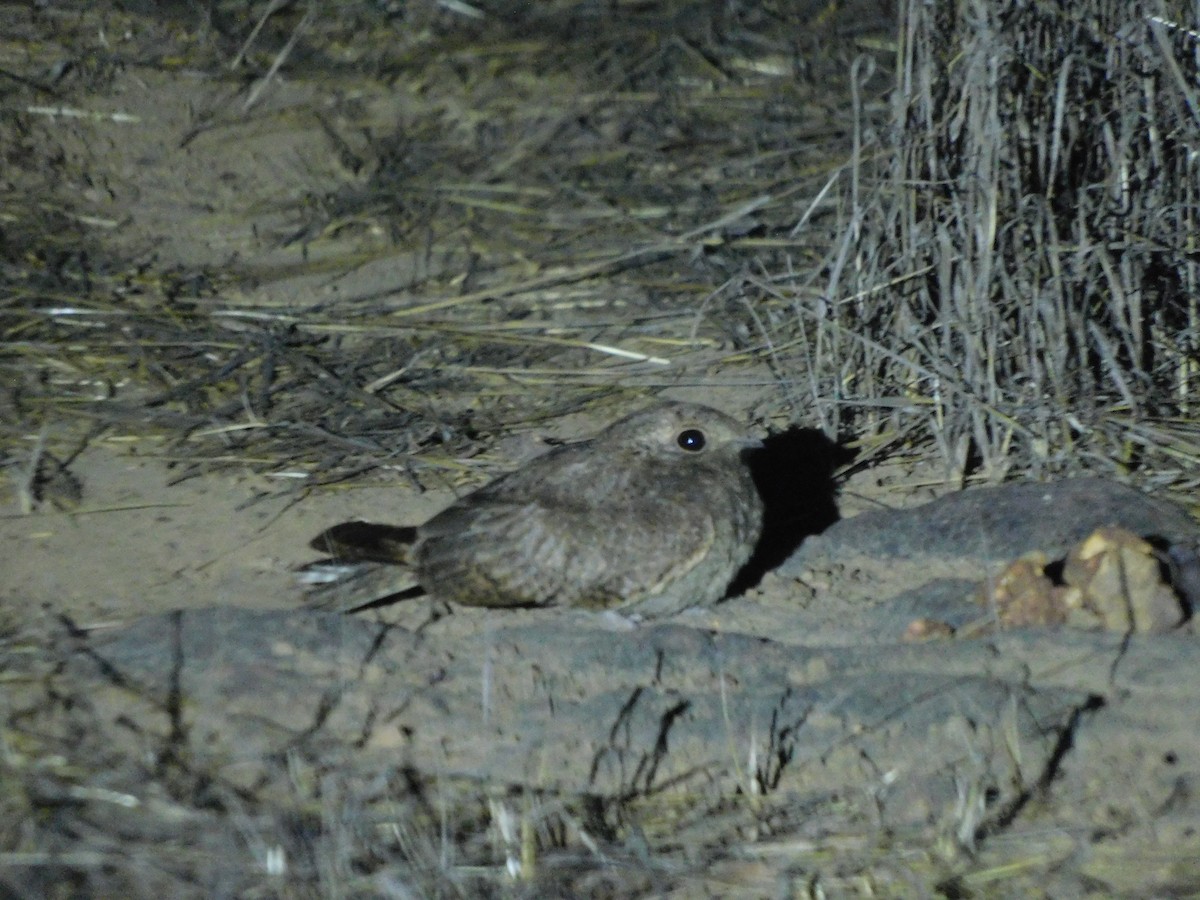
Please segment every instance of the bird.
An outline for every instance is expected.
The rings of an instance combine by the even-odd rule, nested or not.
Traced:
[[[311,545],[336,557],[406,562],[415,574],[419,591],[460,605],[497,608],[561,606],[618,612],[636,619],[665,617],[694,606],[709,606],[723,598],[731,582],[752,554],[762,530],[763,505],[748,460],[762,442],[747,435],[736,419],[705,405],[671,401],[637,411],[609,425],[590,439],[559,446],[459,499],[417,528],[350,522],[325,530]],[[379,599],[359,603],[348,611],[376,606]],[[415,592],[393,592],[398,600]]]

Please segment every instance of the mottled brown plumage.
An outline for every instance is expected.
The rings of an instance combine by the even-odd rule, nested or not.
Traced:
[[[465,496],[418,528],[409,557],[421,586],[436,597],[468,605],[495,607],[559,605],[601,609],[614,608],[644,617],[666,616],[691,606],[716,603],[752,552],[761,530],[762,504],[742,454],[759,442],[748,439],[735,420],[703,405],[672,402],[641,411],[614,423],[589,440],[559,447]]]

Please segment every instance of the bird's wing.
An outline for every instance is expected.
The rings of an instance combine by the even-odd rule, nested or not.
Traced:
[[[695,565],[712,542],[713,525],[707,516],[673,523],[668,514],[631,521],[612,520],[602,507],[580,507],[536,500],[521,502],[475,494],[466,502],[454,505],[421,527],[415,553],[420,580],[435,595],[465,604],[486,606],[559,605],[609,607],[656,590]]]

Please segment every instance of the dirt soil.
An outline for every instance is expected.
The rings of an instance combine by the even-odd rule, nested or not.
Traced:
[[[1013,559],[1033,550],[1059,560],[1097,527],[1114,524],[1182,546],[1200,535],[1187,511],[1104,481],[1037,486],[1038,496],[980,493],[952,508],[920,506],[951,490],[927,465],[879,466],[836,481],[817,464],[798,478],[794,422],[757,414],[776,436],[769,563],[720,606],[641,626],[575,610],[452,610],[419,600],[351,617],[308,609],[295,570],[315,557],[307,541],[336,521],[420,523],[462,491],[564,437],[594,431],[620,404],[497,436],[486,452],[413,478],[404,465],[314,490],[296,491],[297,472],[253,464],[198,469],[165,436],[106,429],[69,462],[78,502],[28,502],[20,467],[7,468],[11,502],[0,520],[3,791],[0,878],[5,896],[1187,896],[1200,896],[1200,707],[1193,686],[1200,646],[1189,622],[1160,634],[1062,626],[999,630],[978,598]],[[48,140],[83,178],[74,184],[110,253],[155,258],[158,268],[237,270],[227,299],[266,310],[299,297],[360,296],[409,278],[411,260],[385,257],[344,272],[312,274],[304,246],[277,239],[296,226],[295,205],[347,179],[320,120],[287,113],[321,106],[348,86],[277,77],[251,117],[233,114],[245,90],[181,68],[126,67],[57,103],[136,116],[138,123],[54,117]],[[704,400],[751,420],[776,391],[766,364],[733,382],[670,384],[663,396]],[[385,128],[406,114],[404,95],[369,80],[354,86],[361,130]],[[942,630],[934,640],[911,641],[913,623]],[[173,19],[134,19],[170,33]]]

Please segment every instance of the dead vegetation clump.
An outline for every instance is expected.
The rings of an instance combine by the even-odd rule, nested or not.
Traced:
[[[1200,276],[1196,240],[1200,203],[1199,35],[1192,4],[1101,0],[1073,4],[968,2],[908,3],[901,18],[891,130],[877,144],[864,143],[847,180],[852,213],[819,295],[771,282],[772,295],[793,298],[803,338],[778,364],[782,370],[811,372],[812,401],[832,431],[848,420],[894,450],[932,438],[947,468],[960,478],[977,473],[996,480],[1015,470],[1035,476],[1090,468],[1108,472],[1138,469],[1146,480],[1194,486],[1198,459],[1196,411],[1200,346]]]

